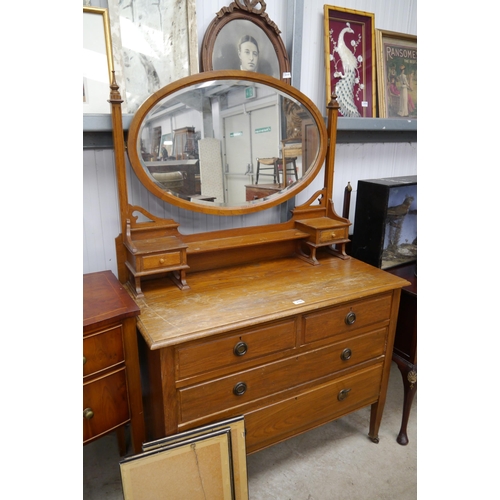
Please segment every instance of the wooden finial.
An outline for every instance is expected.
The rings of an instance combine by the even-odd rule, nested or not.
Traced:
[[[117,102],[122,103],[121,95],[119,91],[119,87],[116,81],[115,71],[113,69],[112,74],[112,82],[110,86],[111,91],[110,94],[110,98],[108,102]]]
[[[339,109],[340,107],[338,103],[336,94],[334,93],[331,94],[331,99],[327,106],[327,108]]]

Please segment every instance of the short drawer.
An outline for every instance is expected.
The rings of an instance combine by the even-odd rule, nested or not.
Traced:
[[[206,383],[199,384],[179,390],[181,421],[183,423],[193,420],[269,396],[299,385],[307,383],[377,357],[384,355],[387,328],[382,328],[375,331],[319,349],[251,369]]]
[[[296,344],[296,323],[294,318],[280,322],[266,325],[255,329],[241,331],[239,334],[220,338],[209,342],[195,344],[177,349],[177,379],[180,380],[216,369],[224,367],[232,367],[236,372],[240,365],[250,360],[281,351],[294,348]]]
[[[371,404],[377,400],[379,395],[382,372],[382,364],[378,364],[345,377],[340,378],[299,394],[294,395],[280,402],[249,412],[245,414],[246,443],[247,453],[251,453],[265,447],[340,417],[355,410]]]
[[[322,230],[319,235],[319,244],[326,244],[330,242],[334,242],[335,240],[344,239],[348,238],[348,228],[338,228],[332,229]]]
[[[83,377],[95,373],[124,361],[123,337],[121,324],[115,327],[92,334],[83,338]]]
[[[170,252],[149,256],[142,257],[143,266],[143,270],[159,269],[163,268],[167,268],[172,266],[176,266],[182,263],[182,256],[180,251],[176,251],[174,252]]]
[[[390,293],[372,298],[350,303],[313,313],[304,315],[303,319],[304,337],[305,344],[322,339],[327,338],[386,320],[390,319],[392,295]]]
[[[83,439],[84,443],[88,440],[103,434],[127,422],[130,418],[127,391],[125,368],[123,368],[106,376],[83,385]]]

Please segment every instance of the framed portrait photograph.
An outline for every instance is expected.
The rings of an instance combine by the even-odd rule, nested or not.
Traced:
[[[234,69],[261,73],[290,83],[290,66],[288,56],[278,28],[269,18],[265,10],[265,2],[259,2],[258,7],[253,6],[251,1],[245,0],[241,2],[233,2],[219,11],[205,33],[202,45],[200,65],[202,71]]]
[[[90,7],[83,7],[83,114],[89,114],[110,113],[110,106],[108,102],[112,80],[113,62],[109,18],[107,9]]]
[[[380,118],[396,118],[417,119],[417,36],[381,30],[376,29],[376,38],[377,77],[378,87],[379,113]]]
[[[324,29],[326,88],[326,96],[327,104],[331,99],[333,92],[336,96],[340,107],[339,112],[339,117],[376,117],[376,91],[374,14],[360,11],[325,5],[324,10]]]

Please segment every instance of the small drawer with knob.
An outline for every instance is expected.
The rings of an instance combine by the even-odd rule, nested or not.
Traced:
[[[186,259],[183,256],[181,251],[174,251],[170,252],[166,252],[148,256],[142,256],[142,270],[147,271],[157,269],[169,268],[173,266],[176,267],[181,264],[185,263]]]
[[[319,312],[305,315],[303,319],[304,338],[304,342],[308,343],[327,338],[374,324],[390,320],[392,298],[392,294],[383,294],[373,298],[349,303],[348,305],[342,305],[323,310]]]
[[[99,372],[120,363],[124,362],[123,336],[122,325],[120,324],[108,329],[99,331],[95,333],[84,336],[83,341],[83,376],[85,377]]]
[[[83,443],[105,434],[111,430],[116,428],[128,422],[130,419],[125,368],[123,367],[100,378],[95,378],[83,384]]]
[[[237,371],[240,365],[267,355],[294,348],[296,344],[296,322],[295,317],[281,321],[262,325],[258,328],[242,330],[236,335],[223,336],[210,341],[196,342],[176,349],[177,380],[181,380],[218,369],[228,367],[228,371]]]

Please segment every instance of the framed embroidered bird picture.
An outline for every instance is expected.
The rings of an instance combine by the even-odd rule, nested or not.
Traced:
[[[375,38],[375,25],[374,14],[360,11],[325,5],[324,10],[324,29],[326,88],[326,99],[328,104],[334,92],[340,107],[339,112],[339,117],[376,117]]]

